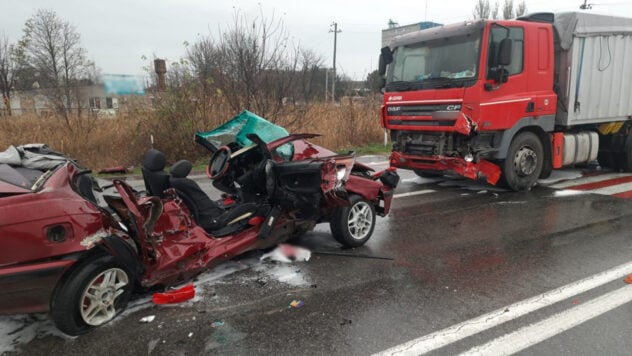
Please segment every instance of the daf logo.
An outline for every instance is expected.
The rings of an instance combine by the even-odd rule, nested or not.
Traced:
[[[387,111],[391,112],[400,111],[401,108],[399,107],[390,106],[392,107],[388,107],[387,110]]]
[[[461,109],[461,105],[448,105],[446,108],[447,111],[457,111]]]
[[[402,100],[402,96],[389,96],[388,99],[388,101],[398,101]]]

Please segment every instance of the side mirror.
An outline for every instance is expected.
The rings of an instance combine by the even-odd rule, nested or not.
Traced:
[[[389,47],[383,47],[380,54],[378,72],[380,76],[381,76],[385,75],[386,71],[386,66],[391,63],[392,63],[393,59],[392,53]]]
[[[500,43],[499,46],[497,60],[497,65],[502,66],[507,66],[511,64],[512,52],[512,39],[508,38],[504,38]]]

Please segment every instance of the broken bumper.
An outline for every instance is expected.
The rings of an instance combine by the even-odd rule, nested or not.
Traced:
[[[416,170],[445,171],[450,171],[467,178],[474,179],[485,177],[488,183],[495,185],[501,176],[501,170],[499,166],[487,160],[480,160],[477,162],[468,162],[461,158],[456,157],[436,156],[429,157],[425,156],[408,155],[398,152],[392,152],[390,158],[390,166],[395,167]]]

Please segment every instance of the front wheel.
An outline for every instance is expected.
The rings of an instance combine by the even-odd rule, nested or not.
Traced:
[[[368,241],[374,231],[376,218],[375,208],[372,203],[364,199],[358,195],[351,195],[349,200],[352,205],[344,207],[337,207],[330,222],[330,226],[333,237],[345,247],[357,247],[362,245]]]
[[[504,182],[507,187],[515,191],[523,191],[531,189],[536,183],[538,178],[542,174],[543,160],[543,146],[538,136],[531,132],[522,132],[515,137],[511,143],[503,167],[503,172]]]
[[[72,336],[83,334],[92,328],[107,323],[126,307],[132,292],[132,278],[128,270],[112,256],[103,256],[78,267],[67,279],[55,294],[51,303],[51,315],[57,327],[63,332]]]

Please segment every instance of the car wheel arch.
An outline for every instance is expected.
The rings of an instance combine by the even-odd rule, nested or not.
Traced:
[[[76,270],[81,268],[88,264],[92,261],[102,257],[110,255],[118,259],[121,263],[125,265],[132,274],[136,283],[140,285],[140,279],[142,276],[142,266],[138,258],[138,254],[132,248],[129,243],[124,241],[120,236],[114,235],[109,235],[101,240],[96,246],[88,250],[74,253],[63,257],[66,259],[75,259],[76,261],[66,270],[58,281],[54,289],[51,294],[50,301],[49,310],[52,310],[55,297],[59,291],[73,274]]]

